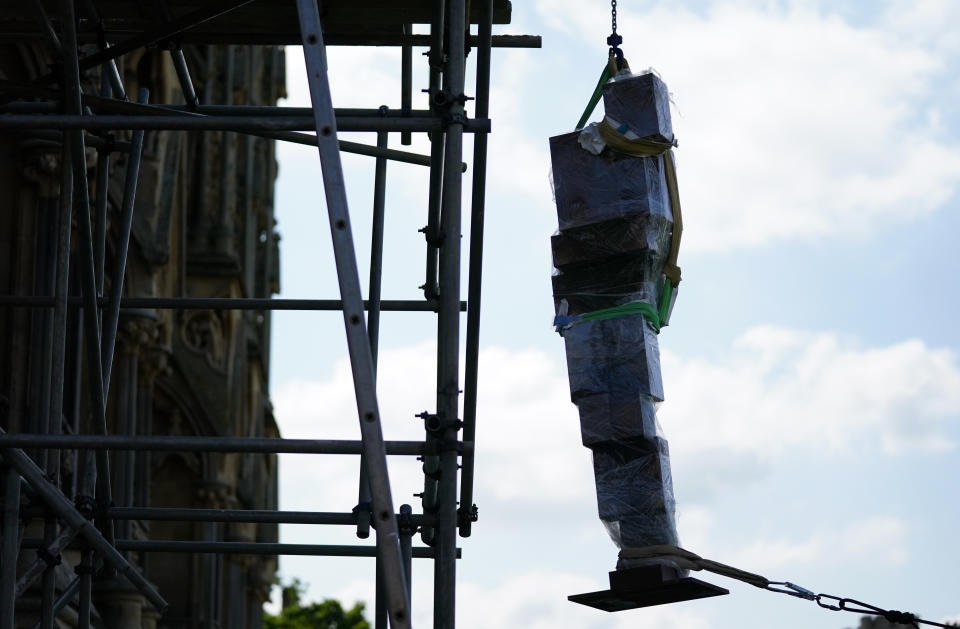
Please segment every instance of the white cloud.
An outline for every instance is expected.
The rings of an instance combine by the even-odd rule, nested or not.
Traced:
[[[498,499],[539,502],[555,500],[576,500],[593,495],[588,451],[581,447],[575,407],[570,403],[565,373],[545,353],[535,350],[510,350],[495,347],[482,350],[480,360],[481,387],[478,403],[479,414],[477,461],[478,469],[497,469],[497,476],[479,475],[477,491]],[[275,412],[285,438],[359,438],[349,361],[342,359],[335,363],[330,379],[318,382],[294,381],[275,391]],[[423,437],[422,422],[414,419],[414,414],[431,409],[434,393],[435,345],[431,342],[408,347],[381,350],[378,370],[379,396],[385,439],[415,439]],[[281,472],[285,484],[307,485],[322,472],[344,478],[356,473],[351,462],[327,456],[317,463],[314,457],[283,456]],[[391,459],[391,466],[405,476],[392,480],[395,496],[403,486],[405,496],[423,481],[417,466]],[[356,493],[351,483],[334,483],[337,504],[352,506]],[[288,501],[302,494],[290,491]],[[524,478],[524,483],[502,480]]]
[[[328,77],[333,105],[338,108],[374,108],[384,105],[398,109],[400,98],[400,84],[399,73],[394,71],[400,64],[400,53],[398,49],[375,47],[330,47],[327,52],[329,70]],[[302,48],[291,46],[285,49],[285,61],[287,97],[279,102],[280,106],[309,107],[311,103]],[[278,142],[278,156],[280,160],[318,159],[315,148],[307,151],[284,142]],[[375,135],[367,133],[359,138],[343,138],[375,145]]]
[[[532,202],[547,209],[551,222],[555,222],[549,180],[550,157],[546,138],[532,138],[528,130],[524,128],[529,114],[525,114],[537,99],[531,94],[530,77],[542,71],[540,64],[544,61],[536,57],[537,53],[527,50],[498,50],[493,59],[495,70],[491,86],[490,115],[492,122],[492,132],[489,138],[489,148],[487,184],[490,194],[523,195],[525,204]]]
[[[772,569],[793,568],[806,564],[815,564],[821,567],[833,563],[843,564],[858,559],[869,559],[872,565],[881,564],[900,565],[908,560],[909,554],[905,546],[907,527],[899,518],[888,516],[875,516],[854,522],[840,529],[833,528],[819,531],[803,540],[788,538],[761,538],[740,549],[733,551],[730,557],[709,557],[749,571],[761,572]]]
[[[711,531],[716,525],[714,513],[710,510],[700,505],[682,503],[677,505],[677,531],[684,547],[694,549],[705,547]]]
[[[943,17],[948,10],[943,3],[925,3],[925,11],[903,23],[900,18],[914,10],[893,12],[900,24],[854,27],[836,15],[798,3],[785,11],[749,3],[716,3],[702,16],[670,4],[642,14],[620,7],[621,31],[632,36],[626,49],[637,67],[654,66],[668,83],[676,102],[674,122],[680,142],[678,153],[687,250],[720,250],[792,240],[838,239],[867,234],[878,226],[917,219],[938,209],[956,192],[960,176],[960,147],[941,133],[934,94],[950,71],[940,47],[924,36],[933,25],[956,40]],[[603,14],[572,0],[539,2],[540,13],[550,24],[582,37],[603,31]]]
[[[331,47],[327,49],[328,74],[333,102],[336,107],[350,108],[357,107],[369,108],[384,105],[398,109],[400,100],[400,52],[398,48],[382,47]],[[287,98],[281,104],[288,106],[310,106],[310,98],[302,49],[296,46],[286,47]]]
[[[341,585],[337,591],[332,593],[330,597],[336,600],[341,601],[344,607],[351,607],[357,603],[364,603],[366,606],[365,614],[367,618],[372,620],[374,613],[375,589],[375,583],[368,579],[366,580],[353,580],[345,584]]]
[[[743,334],[720,361],[680,357],[665,351],[662,358],[668,399],[658,411],[675,459],[682,458],[684,466],[700,469],[704,487],[761,476],[773,459],[788,451],[815,449],[829,454],[855,451],[868,453],[943,452],[957,447],[948,437],[948,427],[960,417],[960,368],[952,350],[930,348],[917,339],[878,348],[866,348],[830,333],[814,333],[760,326]],[[592,499],[593,492],[589,452],[581,446],[576,409],[570,402],[564,364],[540,350],[490,347],[481,352],[477,447],[477,492],[495,500],[555,505]],[[277,417],[284,436],[294,438],[358,438],[356,410],[348,360],[340,359],[327,380],[293,382],[279,388],[274,395]],[[379,367],[381,412],[386,439],[422,439],[422,425],[413,415],[432,408],[435,356],[434,343],[382,350]],[[336,506],[324,507],[349,510],[356,503],[356,462],[350,457],[312,457],[285,455],[281,462],[283,508],[300,508],[315,497],[305,489],[325,477],[326,495]],[[410,457],[390,457],[392,484],[397,501],[407,501],[423,482],[419,467]],[[685,486],[684,491],[697,493],[697,487]]]
[[[458,609],[457,626],[466,629],[487,629],[493,627],[523,627],[529,629],[625,629],[635,627],[640,624],[668,629],[706,629],[709,625],[706,618],[687,609],[675,606],[653,607],[614,615],[567,602],[565,595],[599,590],[608,587],[581,576],[565,573],[533,571],[515,575],[491,587],[485,587],[469,582],[461,584],[458,590]]]
[[[949,53],[960,52],[960,41],[956,36],[955,26],[960,20],[960,5],[951,0],[888,0],[886,7],[881,16],[882,24],[896,34],[915,44],[928,45],[932,43],[939,49]]]
[[[892,454],[908,451],[944,451],[956,447],[946,433],[946,424],[960,416],[960,371],[953,351],[931,348],[918,339],[879,348],[865,348],[831,333],[810,333],[771,327],[756,327],[741,335],[723,360],[684,359],[664,351],[662,361],[668,398],[659,415],[675,450],[693,458],[705,452],[724,452],[724,458],[735,456],[755,457],[760,463],[791,448],[813,446],[830,451],[877,450]]]
[[[718,462],[767,461],[784,452],[821,449],[825,433],[837,452],[856,447],[890,452],[946,446],[943,428],[960,414],[960,371],[952,353],[912,341],[867,350],[830,334],[757,327],[741,336],[723,360],[664,358],[669,399],[660,409],[675,459],[682,452],[684,467],[698,467],[703,477],[716,477]],[[603,585],[550,565],[525,573],[531,561],[543,562],[543,548],[561,548],[556,557],[592,562],[584,573],[599,578],[612,564],[616,553],[596,519],[589,454],[580,444],[576,414],[569,397],[562,361],[541,351],[489,347],[481,352],[480,424],[477,441],[477,490],[485,536],[495,536],[489,547],[466,544],[465,557],[485,580],[463,578],[458,587],[458,624],[464,628],[509,626],[552,627],[625,627],[641,622],[680,629],[707,629],[707,620],[687,608],[670,606],[611,616],[567,603],[565,594],[602,589]],[[688,499],[680,504],[678,527],[685,547],[712,559],[768,575],[865,562],[873,566],[900,566],[909,561],[907,522],[882,512],[844,523],[825,518],[779,535],[764,535]],[[277,417],[285,437],[356,437],[356,417],[348,363],[344,358],[322,381],[292,383],[275,391]],[[387,439],[410,439],[422,436],[422,426],[412,418],[433,396],[434,344],[424,343],[380,350],[380,401]],[[356,503],[356,460],[351,457],[284,457],[281,470],[282,508],[347,511]],[[308,580],[314,597],[333,595],[345,601],[365,600],[372,612],[372,584],[361,572],[330,573],[286,557],[283,570]],[[391,480],[397,504],[423,485],[418,463],[407,457],[391,457]],[[414,574],[416,621],[429,624],[430,568],[424,563],[425,574]],[[315,542],[315,531],[306,527],[283,527],[283,542]],[[354,535],[353,527],[336,527],[344,544]],[[491,564],[504,567],[489,574]]]

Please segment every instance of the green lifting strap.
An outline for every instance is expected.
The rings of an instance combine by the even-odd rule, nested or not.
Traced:
[[[643,315],[653,326],[655,330],[659,333],[661,326],[661,320],[658,310],[651,305],[645,302],[632,302],[630,303],[594,311],[582,314],[576,319],[579,321],[596,321],[623,317],[638,314]]]
[[[674,284],[679,282],[680,271],[676,264],[676,259],[682,227],[674,167],[669,149],[673,145],[643,141],[620,140],[623,136],[611,137],[608,129],[602,124],[600,130],[605,140],[621,151],[637,155],[658,155],[666,153],[665,160],[668,187],[676,221],[674,238],[671,247],[671,253],[666,265],[664,283],[658,308],[643,302],[634,302],[610,308],[594,311],[571,317],[557,317],[556,323],[563,319],[568,326],[580,321],[596,321],[638,314],[642,314],[653,326],[658,334],[666,324],[674,291]],[[587,105],[575,129],[579,130],[583,128],[599,102],[605,85],[613,75],[616,67],[612,54],[603,70]],[[624,60],[624,68],[630,69]]]
[[[661,323],[660,327],[664,327],[668,324],[666,322],[670,313],[670,305],[672,301],[674,289],[672,281],[669,277],[665,277],[664,284],[661,296],[658,313],[659,319]]]
[[[660,301],[657,308],[645,302],[633,302],[609,308],[593,311],[579,315],[556,317],[554,323],[562,329],[583,321],[598,321],[640,314],[650,322],[658,334],[666,324],[674,290],[670,277],[665,279]]]
[[[597,84],[583,113],[574,130],[579,130],[583,128],[595,109],[602,95],[603,87],[611,77],[610,63],[606,63]]]

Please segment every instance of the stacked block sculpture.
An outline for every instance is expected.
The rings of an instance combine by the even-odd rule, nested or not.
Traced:
[[[657,406],[664,398],[657,337],[659,320],[622,306],[644,302],[658,312],[665,285],[664,266],[671,250],[674,222],[664,163],[671,155],[638,156],[607,149],[589,151],[582,146],[581,134],[590,130],[551,137],[550,143],[559,231],[551,241],[554,266],[553,289],[558,321],[571,322],[559,327],[564,337],[572,402],[578,407],[583,444],[592,450],[599,514],[613,541],[622,549],[678,544],[668,446],[656,418]],[[605,124],[636,137],[673,144],[667,88],[654,73],[637,76],[620,77],[604,86]],[[608,311],[609,318],[590,318],[596,311]]]

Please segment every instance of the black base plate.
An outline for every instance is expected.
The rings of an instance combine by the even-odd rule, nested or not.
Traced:
[[[611,589],[607,590],[568,596],[568,600],[608,612],[612,612],[729,594],[728,590],[691,577],[680,577],[677,572],[666,567],[656,566],[641,567],[615,571],[610,573]]]

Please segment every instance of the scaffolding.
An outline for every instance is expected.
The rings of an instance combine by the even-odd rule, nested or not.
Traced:
[[[539,37],[492,35],[493,23],[509,23],[511,5],[504,0],[335,1],[171,0],[137,3],[114,0],[27,0],[0,10],[0,44],[47,46],[56,61],[50,71],[28,81],[9,76],[0,79],[0,135],[26,132],[59,155],[59,197],[41,245],[48,261],[49,291],[0,294],[0,314],[28,313],[45,342],[32,363],[40,363],[41,405],[20,423],[4,415],[0,446],[3,509],[0,524],[0,629],[23,626],[18,606],[26,592],[39,590],[38,628],[60,626],[69,607],[72,627],[128,627],[120,620],[109,622],[92,609],[93,582],[106,573],[123,576],[160,614],[167,605],[163,592],[147,580],[137,558],[159,553],[376,557],[377,585],[376,627],[411,627],[411,559],[434,560],[433,626],[454,627],[457,536],[468,537],[477,514],[473,495],[484,205],[491,47],[540,47]],[[228,133],[318,147],[340,292],[339,299],[277,299],[268,297],[125,296],[123,288],[145,132],[154,130]],[[342,310],[358,410],[360,440],[308,440],[277,437],[107,434],[107,403],[121,314],[139,309],[265,312],[280,310]],[[344,513],[154,507],[137,499],[130,484],[112,488],[110,464],[121,466],[121,479],[141,465],[136,453],[298,453],[361,456],[357,509]],[[425,438],[417,441],[386,441],[382,433],[375,384],[380,313],[388,310],[437,314],[436,411],[424,414]],[[229,102],[214,104],[194,88],[186,46],[303,46],[312,108]],[[429,167],[424,298],[419,300],[381,299],[386,166],[392,160]],[[327,80],[326,45],[401,47],[401,109],[334,109]],[[361,539],[375,529],[376,545],[284,544],[273,542],[134,538],[131,521],[210,523],[284,523],[355,526]],[[376,158],[369,291],[362,294],[340,158],[341,150]],[[175,69],[183,103],[150,103],[146,89],[129,101],[116,60],[145,47],[164,51]],[[386,456],[422,456],[425,473],[420,514],[406,504],[395,510]],[[112,252],[112,276],[105,278],[107,155],[124,155],[118,247]],[[474,133],[467,298],[461,300],[463,133]],[[413,48],[428,48],[430,109],[412,109]],[[64,431],[64,391],[75,386],[70,402],[79,405],[81,393],[90,414],[74,428]],[[430,155],[387,148],[390,132],[408,146],[414,133],[430,134]],[[471,49],[476,63],[474,116],[466,114],[465,71]],[[55,577],[61,554],[77,550],[76,576],[65,586]],[[337,140],[338,130],[376,133],[375,145]],[[90,199],[87,149],[98,152],[96,198]],[[459,372],[462,312],[466,311],[463,381]],[[42,537],[24,535],[26,521],[42,521]],[[101,88],[97,95],[82,86],[90,75],[99,75]],[[71,485],[61,483],[62,458],[74,470]],[[17,563],[26,549],[36,558],[25,568]],[[430,25],[428,34],[414,34],[414,24]],[[457,415],[462,381],[463,417]],[[221,626],[212,620],[188,626]]]

